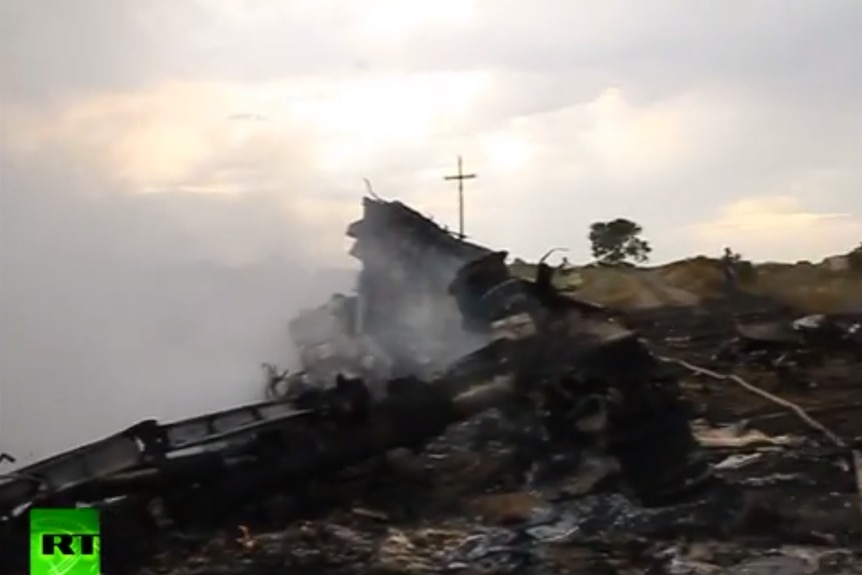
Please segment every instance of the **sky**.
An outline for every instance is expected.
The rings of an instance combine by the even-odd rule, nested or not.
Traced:
[[[378,195],[407,202],[453,229],[458,226],[457,191],[444,177],[454,173],[457,154],[478,177],[466,183],[466,233],[471,239],[531,260],[552,247],[565,247],[572,262],[589,258],[588,225],[595,221],[625,216],[641,224],[659,262],[732,248],[755,261],[817,259],[854,248],[862,237],[862,3],[857,0],[602,0],[148,0],[0,0],[0,357],[0,449],[38,453],[58,447],[56,426],[63,425],[65,443],[111,430],[137,416],[169,417],[255,398],[257,363],[283,353],[284,324],[292,312],[346,283],[320,271],[351,266],[343,228],[357,217],[368,177]],[[55,422],[49,433],[34,431],[47,420]]]

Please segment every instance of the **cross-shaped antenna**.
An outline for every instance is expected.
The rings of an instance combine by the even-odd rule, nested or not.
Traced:
[[[465,238],[464,229],[464,194],[463,181],[466,179],[472,179],[477,177],[476,173],[468,174],[463,174],[463,167],[462,156],[458,155],[457,160],[458,173],[455,175],[445,176],[443,180],[457,180],[458,184],[459,223],[459,236],[461,239]]]

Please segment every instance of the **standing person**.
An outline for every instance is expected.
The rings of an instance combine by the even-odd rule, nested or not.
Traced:
[[[729,247],[725,247],[722,259],[722,270],[724,278],[725,290],[727,296],[731,296],[735,294],[737,290],[737,276],[736,263],[738,258]]]

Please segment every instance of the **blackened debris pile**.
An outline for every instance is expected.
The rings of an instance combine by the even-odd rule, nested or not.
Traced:
[[[663,372],[636,334],[610,321],[599,306],[559,293],[552,284],[553,269],[541,263],[533,282],[512,277],[505,261],[507,255],[462,240],[402,203],[365,198],[363,218],[348,228],[348,235],[356,240],[351,253],[363,263],[355,297],[338,296],[331,305],[313,310],[292,323],[292,332],[302,354],[304,371],[326,387],[334,372],[357,374],[367,381],[387,379],[394,390],[404,376],[438,380],[456,395],[472,387],[469,401],[480,404],[486,395],[510,408],[530,396],[529,411],[542,414],[542,426],[552,444],[571,443],[563,449],[580,449],[579,442],[602,444],[619,457],[626,477],[638,479],[631,485],[644,502],[659,503],[708,483],[709,469],[696,454],[696,445],[688,429],[688,417],[673,379]],[[595,412],[587,425],[597,428],[586,434],[571,421],[573,413]],[[520,400],[500,400],[507,392]],[[325,324],[341,328],[314,329]],[[668,459],[656,466],[656,457]]]
[[[550,442],[565,450],[578,450],[601,445],[620,462],[623,479],[644,505],[661,505],[677,502],[710,484],[711,472],[691,432],[687,407],[681,402],[676,381],[660,365],[634,332],[610,321],[582,302],[562,295],[553,288],[549,267],[541,263],[535,282],[512,277],[505,263],[506,252],[495,252],[461,268],[450,288],[469,328],[484,332],[494,343],[460,361],[463,370],[482,357],[496,376],[510,375],[519,405],[526,403],[530,412],[540,414]],[[489,362],[489,350],[497,352]]]

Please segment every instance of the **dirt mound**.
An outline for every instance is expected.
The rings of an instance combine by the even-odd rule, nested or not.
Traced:
[[[556,282],[561,289],[578,292],[581,297],[610,306],[626,309],[642,309],[673,305],[691,306],[724,295],[725,281],[720,260],[703,257],[697,257],[652,268],[639,268],[631,266],[612,267],[591,265],[571,268],[558,275]],[[741,294],[773,299],[803,311],[815,313],[831,313],[862,311],[862,274],[851,268],[836,267],[827,261],[820,264],[801,262],[794,264],[743,264],[744,272],[740,274],[737,287]],[[519,261],[513,268],[514,273],[522,277],[533,277],[536,267]]]

